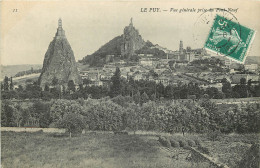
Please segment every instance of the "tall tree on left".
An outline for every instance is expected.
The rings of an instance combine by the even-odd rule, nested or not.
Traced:
[[[117,67],[115,72],[111,79],[112,84],[110,90],[110,96],[113,97],[120,95],[121,93],[122,87],[121,80],[120,76],[121,78],[121,73],[119,68]]]

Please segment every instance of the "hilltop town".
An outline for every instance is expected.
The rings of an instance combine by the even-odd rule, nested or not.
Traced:
[[[116,37],[104,45],[91,55],[85,57],[76,64],[73,51],[65,35],[65,32],[62,27],[62,20],[59,18],[57,32],[54,38],[51,42],[45,56],[42,70],[31,70],[23,72],[19,72],[14,78],[4,79],[8,83],[12,83],[12,89],[18,89],[25,88],[29,85],[39,84],[42,91],[46,91],[57,94],[62,95],[66,95],[65,90],[69,89],[70,94],[78,92],[82,93],[83,88],[97,87],[100,92],[100,86],[103,93],[101,97],[108,95],[111,89],[111,81],[115,73],[117,67],[120,72],[120,78],[127,83],[130,81],[143,82],[154,87],[161,85],[166,89],[166,87],[182,92],[185,87],[195,84],[200,93],[192,92],[188,92],[184,97],[173,95],[167,98],[187,98],[193,95],[198,99],[205,93],[210,95],[210,98],[233,98],[259,96],[258,87],[259,89],[259,65],[248,58],[244,65],[234,62],[223,56],[213,56],[204,49],[200,48],[193,49],[189,46],[185,46],[185,41],[180,40],[178,50],[174,51],[148,41],[144,41],[141,35],[134,25],[132,17],[129,24],[124,28],[121,36]],[[243,87],[240,87],[241,82],[248,85],[249,90],[242,96],[239,93]],[[154,95],[165,97],[166,90],[163,94],[159,95],[156,90],[147,95],[151,97],[153,93]],[[139,86],[134,93],[138,92],[145,93],[144,86]],[[95,94],[91,92],[93,89],[84,89],[87,90],[84,97]],[[228,93],[225,93],[224,85],[228,87]],[[41,73],[39,80],[35,80],[40,71]]]
[[[131,40],[124,42],[123,49],[127,48],[128,52],[123,51],[121,46],[121,54],[113,54],[113,52],[102,56],[105,58],[102,66],[93,66],[87,57],[80,61],[79,67],[80,75],[84,81],[84,79],[89,80],[88,85],[101,86],[108,86],[111,78],[114,74],[116,67],[119,67],[121,72],[121,77],[127,80],[132,77],[135,81],[144,80],[151,81],[157,84],[162,83],[165,87],[169,85],[187,84],[191,82],[196,83],[202,88],[206,89],[212,87],[217,88],[221,93],[223,80],[225,78],[233,86],[240,84],[240,80],[244,78],[253,85],[259,85],[259,66],[257,63],[253,63],[246,59],[245,65],[237,63],[223,56],[211,56],[205,49],[201,48],[193,49],[189,46],[185,47],[185,42],[180,41],[179,46],[179,50],[173,51],[163,47],[157,44],[155,45],[148,41],[144,43],[138,32],[137,35],[141,39],[135,40],[136,33],[131,33],[135,34],[127,38]],[[136,30],[133,26],[132,18],[130,24],[124,30],[123,38],[130,34],[125,32],[131,29]],[[129,59],[129,56],[134,57],[134,59]],[[91,65],[86,67],[84,64]],[[121,59],[126,57],[127,54],[127,59]],[[138,44],[135,43],[136,40]],[[105,53],[104,51],[101,55]]]
[[[180,23],[173,22],[167,26],[169,19],[163,21],[162,17],[158,17],[159,21],[166,23],[158,26],[156,16],[139,17],[143,23],[144,30],[153,23],[157,28],[154,41],[161,39],[166,44],[174,42],[166,47],[151,40],[155,26],[149,30],[150,39],[146,41],[144,32],[138,30],[139,24],[131,18],[129,23],[120,27],[119,33],[115,26],[120,19],[133,14],[137,16],[132,9],[129,0],[125,3],[113,1],[112,5],[106,6],[104,2],[88,2],[84,11],[84,2],[80,3],[74,15],[68,9],[72,8],[73,3],[64,2],[58,3],[57,11],[55,7],[50,10],[48,1],[48,7],[41,11],[40,19],[35,15],[28,17],[29,21],[26,25],[33,25],[36,17],[38,22],[50,22],[49,16],[55,17],[54,13],[59,14],[64,10],[66,19],[59,19],[56,25],[40,29],[45,32],[36,34],[41,37],[50,33],[40,47],[42,54],[37,49],[33,48],[34,39],[25,45],[37,51],[38,59],[44,56],[41,65],[27,66],[13,66],[14,71],[9,69],[11,75],[5,75],[1,83],[1,164],[5,167],[96,167],[131,168],[144,167],[155,168],[159,167],[170,168],[174,167],[187,168],[193,167],[204,168],[208,167],[221,168],[257,168],[259,164],[260,102],[259,55],[255,57],[248,56],[243,64],[236,63],[224,56],[214,55],[191,41],[187,41],[190,35],[186,30],[193,32],[193,28],[185,27],[193,19],[189,15],[185,22],[184,15],[172,15],[166,18],[176,18]],[[110,37],[111,28],[115,28],[113,33],[121,34],[103,44],[105,38]],[[13,46],[14,41],[4,50],[13,49],[28,55],[26,48],[20,50]],[[114,17],[103,16],[103,13],[109,14],[113,4],[116,8],[112,12]],[[81,60],[76,61],[79,49],[83,52]],[[101,45],[91,54],[86,52],[97,45]],[[22,40],[30,35],[24,32],[24,36],[19,36]],[[99,15],[94,15],[90,8],[95,9]],[[25,58],[16,54],[17,61]],[[149,18],[156,21],[148,25]],[[162,37],[157,31],[163,28]],[[44,11],[48,12],[47,16],[42,15]],[[106,24],[114,25],[108,29]],[[63,8],[61,4],[66,4],[67,8]],[[167,31],[163,27],[167,27],[172,31]],[[174,2],[171,6],[169,2],[169,7],[175,7]],[[147,2],[147,6],[151,6],[151,2]],[[227,38],[219,39],[227,42]],[[196,6],[194,1],[191,6]],[[84,13],[87,17],[80,16]],[[96,33],[100,33],[98,39]],[[89,47],[87,51],[83,49]]]

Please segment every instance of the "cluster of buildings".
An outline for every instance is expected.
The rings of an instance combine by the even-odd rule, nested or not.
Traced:
[[[175,51],[169,50],[158,45],[158,44],[150,48],[156,48],[166,53],[166,57],[163,59],[154,58],[154,55],[152,54],[138,54],[138,55],[140,58],[140,64],[144,66],[156,67],[161,66],[167,66],[169,61],[173,61],[177,63],[179,65],[186,65],[189,63],[187,62],[192,62],[193,60],[205,58],[210,56],[211,55],[207,54],[206,50],[202,48],[196,49],[191,49],[191,47],[187,47],[185,50],[183,46],[183,41],[180,41],[179,48],[179,50]]]
[[[190,82],[198,83],[202,87],[215,87],[221,90],[222,86],[222,79],[225,78],[230,82],[232,86],[239,84],[241,78],[245,78],[247,82],[251,80],[253,84],[259,84],[258,64],[245,64],[244,69],[251,73],[246,74],[244,73],[240,73],[239,66],[241,66],[223,57],[222,56],[221,60],[223,64],[218,66],[223,66],[222,68],[229,69],[229,72],[212,72],[209,67],[209,71],[203,72],[192,72],[188,73],[184,72],[173,71],[172,68],[178,67],[178,68],[182,67],[187,68],[190,64],[191,61],[198,59],[205,59],[211,56],[203,49],[192,49],[188,46],[185,50],[183,47],[183,42],[180,40],[179,51],[171,51],[158,45],[152,46],[164,51],[168,55],[163,59],[156,58],[153,54],[138,54],[139,58],[139,62],[133,62],[130,64],[124,61],[125,60],[120,60],[108,63],[102,68],[89,68],[88,71],[80,71],[80,75],[83,80],[87,78],[90,82],[89,86],[90,85],[100,86],[104,86],[109,84],[111,78],[114,74],[116,67],[119,67],[121,72],[121,77],[127,80],[131,77],[135,80],[144,80],[153,81],[157,83],[161,83],[165,86],[170,85],[177,85],[179,82],[188,84]],[[172,62],[171,66],[169,62]]]

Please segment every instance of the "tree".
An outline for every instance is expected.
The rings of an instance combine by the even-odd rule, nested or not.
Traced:
[[[60,90],[55,87],[50,89],[50,93],[52,94],[52,98],[57,99],[60,97]],[[47,99],[49,96],[51,95],[47,95]],[[46,94],[42,95],[45,96],[45,95]]]
[[[46,100],[45,101],[47,100],[48,101],[53,98],[54,98],[53,94],[48,91],[43,91],[42,90],[41,95],[42,100]]]
[[[91,84],[91,80],[87,79],[83,79],[83,84],[87,85]]]
[[[74,81],[73,80],[69,80],[68,83],[68,90],[71,91],[75,92],[76,88],[75,87]]]
[[[48,118],[45,119],[48,119],[49,118],[48,115],[50,115],[47,113],[50,113],[50,106],[49,104],[38,101],[36,101],[31,108],[31,116],[38,119],[43,116],[44,116],[48,117]]]
[[[86,118],[87,124],[91,130],[114,131],[122,130],[125,126],[123,123],[123,115],[125,110],[119,105],[115,103],[110,100],[106,100],[104,97],[104,99],[98,100],[89,100],[84,107],[83,113],[82,115]]]
[[[131,95],[133,98],[135,87],[136,89],[136,84],[133,78],[132,77],[131,75],[128,82],[128,85],[130,85]]]
[[[255,92],[254,96],[256,97],[260,97],[260,85],[259,84],[254,87]]]
[[[132,104],[133,102],[133,98],[129,96],[124,96],[120,95],[111,99],[114,103],[115,103],[125,108],[127,108],[131,102]]]
[[[133,105],[133,108],[128,108],[126,109],[127,121],[127,125],[133,132],[134,130],[134,134],[135,134],[139,127],[140,121],[140,115],[139,117],[140,112],[140,108],[137,106]]]
[[[141,96],[139,90],[134,96],[133,98],[136,104],[139,104],[141,100]]]
[[[14,86],[13,81],[11,76],[10,81],[10,90],[13,90],[14,88]]]
[[[222,81],[222,92],[225,93],[226,97],[229,98],[227,97],[231,97],[232,88],[230,82],[225,78],[223,78]]]
[[[5,115],[4,114],[5,119],[6,119],[4,123],[6,124],[5,126],[11,127],[15,125],[14,120],[14,110],[9,104],[5,103],[3,106],[2,110],[4,111]]]
[[[20,110],[22,111],[22,119],[21,126],[25,126],[26,124],[29,120],[30,116],[30,112],[28,108]]]
[[[50,127],[60,127],[60,121],[62,121],[64,116],[69,113],[76,114],[82,114],[83,112],[82,110],[83,108],[79,103],[74,100],[70,100],[58,99],[59,100],[55,100],[51,101],[50,106],[50,120],[51,122]]]
[[[80,133],[85,127],[84,119],[82,115],[77,113],[66,113],[63,117],[59,122],[58,127],[67,129],[69,133],[70,136],[70,138],[72,133]]]
[[[241,86],[242,85],[246,85],[246,79],[245,78],[241,78],[240,81]]]
[[[1,91],[5,90],[4,89],[4,86],[2,82],[1,83]]]
[[[157,91],[156,95],[160,98],[160,97],[164,97],[164,89],[165,89],[163,84],[160,82],[160,83],[156,85],[156,93]]]
[[[254,87],[252,85],[252,79],[249,79],[247,83],[247,87],[249,95],[249,97],[252,97],[255,93]]]
[[[5,76],[4,81],[4,86],[3,84],[4,91],[8,91],[9,89],[9,80],[7,76]]]
[[[246,84],[246,80],[245,78],[241,78],[240,80],[240,84],[236,85],[233,87],[233,91],[237,93],[237,95],[238,93],[240,98],[244,98],[248,97],[248,88]]]
[[[150,99],[153,101],[157,100],[156,99],[156,95],[154,94],[152,94]]]
[[[209,129],[213,130],[213,131],[218,130],[220,129],[221,121],[224,119],[220,117],[222,116],[221,111],[219,111],[218,106],[217,107],[216,103],[212,102],[209,100],[203,100],[200,104],[200,106],[204,108],[209,115]]]
[[[50,89],[48,84],[45,84],[44,91],[49,92]]]
[[[120,80],[121,74],[120,69],[117,67],[115,72],[111,79],[112,84],[110,90],[110,96],[113,97],[120,95],[122,90],[121,79]]]
[[[217,88],[213,87],[208,87],[210,88],[206,88],[206,94],[210,95],[209,96],[209,98],[213,98],[213,99],[218,97],[219,92]]]
[[[167,98],[171,99],[173,96],[173,87],[170,85],[169,85],[165,87],[165,98]]]
[[[15,105],[13,109],[13,112],[14,122],[17,127],[20,127],[21,126],[22,118],[22,112],[21,114],[22,109],[20,104],[16,105]]]
[[[19,85],[17,89],[18,92],[22,92],[23,90],[23,86],[21,85]]]
[[[35,82],[32,84],[27,84],[25,90],[26,92],[27,90],[27,95],[28,97],[26,98],[40,98],[42,89],[41,88],[38,84],[39,83]]]
[[[55,76],[52,81],[52,85],[55,86],[59,83],[57,82],[59,82],[57,77]]]
[[[149,97],[148,96],[145,92],[141,95],[140,100],[141,105],[149,101]]]

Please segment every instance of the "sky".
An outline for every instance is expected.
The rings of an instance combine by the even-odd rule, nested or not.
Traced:
[[[158,44],[171,50],[178,50],[180,40],[182,40],[184,47],[191,46],[191,48],[201,48],[205,42],[210,29],[210,25],[203,24],[202,20],[205,13],[197,13],[197,9],[220,8],[231,8],[238,11],[232,13],[240,24],[260,32],[260,23],[258,22],[260,14],[260,1],[220,1],[216,2],[212,1],[140,1],[80,1],[74,2],[69,0],[64,1],[2,1],[0,13],[1,23],[0,22],[1,39],[0,43],[1,49],[1,59],[0,61],[2,65],[30,64],[42,64],[43,62],[45,53],[57,30],[58,24],[58,19],[62,18],[64,30],[67,38],[73,50],[76,60],[80,60],[85,56],[93,53],[103,45],[115,37],[122,34],[124,27],[128,25],[132,16],[133,24],[142,36],[144,40],[148,40],[155,44]],[[260,41],[259,34],[257,33],[250,49],[249,56],[260,56]],[[182,8],[187,9],[196,9],[196,12],[178,13]],[[149,12],[149,8],[160,8],[160,12]],[[179,10],[175,13],[170,11],[171,7]],[[148,12],[141,12],[143,8],[147,8]],[[213,21],[212,17],[208,16],[206,19]]]

